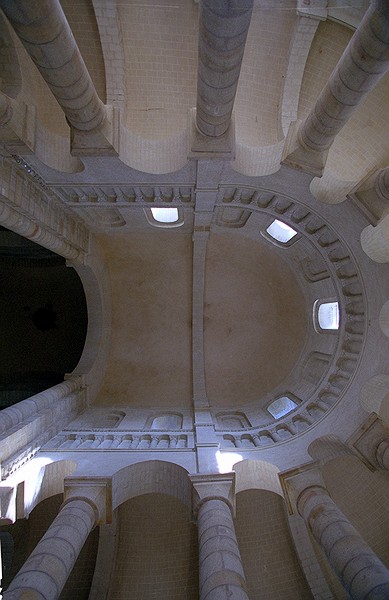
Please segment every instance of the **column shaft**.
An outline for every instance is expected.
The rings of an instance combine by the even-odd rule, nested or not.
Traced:
[[[54,600],[58,599],[70,573],[83,546],[96,521],[96,511],[92,504],[82,499],[74,499],[65,504],[47,531],[16,576],[3,596],[3,600],[21,600],[25,598],[32,600]]]
[[[385,0],[372,0],[371,5],[349,43],[328,82],[322,91],[309,115],[300,127],[298,135],[301,144],[308,149],[316,151],[324,151],[329,149],[337,134],[345,124],[353,112],[388,69],[389,65],[389,3]]]
[[[235,531],[231,510],[225,500],[217,498],[204,500],[200,506],[198,516],[199,556],[200,600],[248,600],[245,578]]]
[[[0,0],[0,7],[3,11],[62,108],[69,122],[74,128],[84,131],[94,130],[102,124],[105,117],[105,108],[98,96],[68,23],[58,0],[41,0],[35,3],[28,0]]]
[[[252,14],[253,0],[230,0],[226,2],[214,2],[214,0],[202,0],[200,5],[199,42],[199,55],[196,124],[199,130],[206,136],[217,137],[226,133],[229,127],[244,51],[246,40]]]
[[[334,570],[353,600],[378,600],[389,596],[389,571],[378,558],[332,500],[324,488],[314,485],[304,490],[300,495],[297,502],[298,511],[308,524],[315,538],[321,546]]]

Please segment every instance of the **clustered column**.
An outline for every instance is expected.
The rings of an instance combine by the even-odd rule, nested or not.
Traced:
[[[233,521],[231,510],[227,500],[221,497],[211,497],[201,500],[198,511],[199,561],[200,600],[248,600],[246,589],[246,583]]]
[[[43,537],[16,576],[3,596],[3,600],[21,600],[25,598],[29,600],[55,600],[59,597],[62,590],[81,550],[98,517],[98,511],[91,501],[80,498],[71,498],[63,507]]]
[[[308,525],[317,541],[323,549],[331,565],[353,600],[378,600],[389,597],[389,571],[378,558],[333,501],[324,487],[317,485],[310,485],[299,496],[297,500],[297,509]]]

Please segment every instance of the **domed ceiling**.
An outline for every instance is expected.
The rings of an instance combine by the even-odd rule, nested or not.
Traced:
[[[18,47],[22,85],[21,99],[36,104],[40,131],[35,154],[28,157],[29,171],[57,203],[92,235],[90,239],[100,248],[111,291],[103,300],[111,304],[111,322],[104,332],[109,350],[102,364],[93,405],[126,407],[130,410],[178,410],[197,420],[196,410],[208,408],[221,436],[234,426],[263,432],[277,442],[305,431],[334,410],[342,398],[350,408],[358,394],[350,391],[366,345],[371,348],[379,325],[366,310],[379,269],[362,252],[359,237],[369,222],[368,213],[346,196],[370,171],[387,164],[387,137],[384,126],[389,79],[385,76],[337,136],[321,179],[281,164],[282,151],[291,121],[305,118],[340,57],[367,5],[363,0],[355,11],[331,2],[324,20],[292,0],[278,3],[255,2],[234,107],[235,147],[226,161],[211,152],[194,158],[190,153],[191,112],[196,103],[198,4],[190,0],[180,0],[174,5],[165,2],[115,3],[109,27],[103,27],[105,17],[93,10],[93,3],[83,0],[77,12],[68,0],[62,3],[98,93],[114,116],[117,153],[83,156],[71,156],[68,125],[55,100],[46,101],[47,87],[41,77],[31,85],[30,58]],[[151,217],[151,207],[175,207],[179,215],[177,227],[166,228]],[[321,304],[338,303],[339,326],[325,330],[317,320]],[[296,232],[289,244],[271,237],[267,229],[277,219]],[[277,419],[268,409],[275,400],[287,397],[294,409]],[[384,282],[378,292],[374,289],[373,312],[385,301],[387,293]]]
[[[283,258],[260,234],[255,241],[240,234],[214,233],[210,236],[207,251],[204,322],[206,390],[212,408],[235,408],[254,403],[261,405],[270,392],[286,379],[299,360],[307,333],[307,303],[302,289],[285,254]]]
[[[228,415],[241,414],[245,427],[278,431],[282,422],[288,422],[294,435],[310,426],[339,401],[351,381],[357,366],[365,333],[365,292],[352,251],[329,222],[305,203],[300,203],[282,194],[270,195],[265,191],[241,191],[232,202],[229,190],[224,192],[215,211],[205,251],[203,297],[199,299],[203,309],[204,366],[205,392],[209,405],[221,429],[227,429]],[[131,234],[98,235],[104,250],[113,293],[111,346],[103,384],[97,400],[98,405],[169,408],[191,410],[193,401],[192,346],[196,332],[192,323],[194,259],[190,216],[177,230],[149,227],[155,231],[144,232],[147,212],[143,209],[127,228],[134,229]],[[328,327],[319,320],[319,307],[334,304],[340,321]],[[269,233],[273,223],[289,226],[292,238],[285,243]],[[274,416],[269,408],[280,398],[288,398],[291,408],[283,415]]]

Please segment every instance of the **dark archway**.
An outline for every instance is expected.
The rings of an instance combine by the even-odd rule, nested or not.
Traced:
[[[85,342],[87,327],[87,308],[85,296],[79,276],[73,268],[67,267],[65,259],[7,229],[0,227],[0,396],[0,408],[4,408],[33,395],[64,380],[64,374],[73,371],[79,361]]]

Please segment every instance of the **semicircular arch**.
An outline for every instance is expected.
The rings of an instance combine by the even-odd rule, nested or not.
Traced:
[[[182,467],[175,464],[163,461],[152,460],[141,462],[127,466],[117,471],[112,478],[112,508],[116,508],[129,499],[142,495],[156,493],[172,496],[178,499],[191,510],[192,486],[188,476],[188,471]]]

